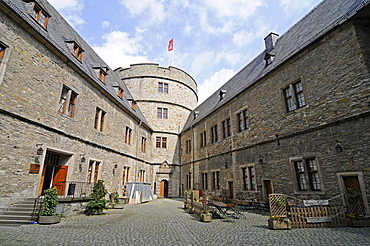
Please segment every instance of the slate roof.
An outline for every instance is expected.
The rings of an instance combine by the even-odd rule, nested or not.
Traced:
[[[199,112],[198,116],[195,120],[193,114],[190,115],[185,126],[183,131],[196,124],[201,121],[217,109],[224,105],[252,85],[299,52],[311,43],[319,38],[326,33],[344,22],[370,3],[370,0],[325,0],[317,6],[284,34],[277,39],[274,49],[269,53],[275,55],[274,61],[266,67],[265,56],[267,51],[264,51],[222,86],[213,94],[195,109],[193,112]],[[219,94],[221,90],[226,91],[222,101]]]
[[[108,94],[112,101],[124,107],[127,113],[131,115],[152,130],[138,106],[135,111],[132,109],[130,99],[133,98],[128,88],[114,72],[95,52],[81,37],[46,0],[37,0],[33,1],[29,0],[0,0],[1,3],[5,3],[13,13],[14,13],[24,21],[23,23],[38,33],[46,42],[50,44],[58,51],[62,54],[61,60],[72,64],[80,70],[83,74],[91,79],[96,87],[101,91]],[[41,26],[30,14],[33,2],[37,2],[50,17],[46,29]],[[82,63],[73,55],[71,42],[76,42],[83,50]],[[96,68],[109,68],[106,84],[99,80]],[[124,91],[124,99],[119,98],[116,91],[117,86],[121,87]]]

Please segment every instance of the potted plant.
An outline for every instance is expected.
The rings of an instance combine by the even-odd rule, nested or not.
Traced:
[[[210,210],[206,210],[208,211],[201,211],[200,218],[201,216],[201,221],[206,222],[211,222],[212,218],[212,214]]]
[[[120,201],[119,197],[118,192],[115,192],[113,195],[114,202],[113,207],[115,209],[122,209],[124,208],[124,204],[120,202]]]
[[[98,215],[102,214],[104,208],[105,208],[107,201],[105,198],[107,191],[105,187],[104,182],[103,180],[98,180],[98,182],[94,185],[92,193],[89,198],[90,198],[90,201],[88,202],[86,214],[91,215],[98,214]]]
[[[291,224],[292,224],[289,218],[277,216],[271,216],[268,220],[268,225],[269,229],[291,229]]]
[[[40,224],[50,224],[59,223],[61,218],[61,215],[57,214],[56,211],[57,206],[59,205],[58,200],[58,191],[56,187],[54,187],[44,191],[44,195],[42,211],[40,212],[38,222]]]

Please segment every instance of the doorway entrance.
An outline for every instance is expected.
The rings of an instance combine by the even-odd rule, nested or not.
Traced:
[[[160,184],[160,197],[168,197],[168,188],[169,184],[167,180],[162,180]]]
[[[234,198],[234,186],[232,181],[230,181],[228,182],[229,190],[229,199],[233,200]]]
[[[55,187],[58,189],[58,195],[64,195],[66,183],[65,183],[68,171],[68,166],[62,165],[60,163],[61,156],[53,153],[47,152],[45,158],[44,165],[41,178],[40,181],[40,186],[39,190],[38,195],[42,195],[44,191],[50,188]]]
[[[263,180],[264,192],[264,199],[267,200],[268,200],[270,194],[273,194],[274,191],[273,190],[272,181],[270,180]]]

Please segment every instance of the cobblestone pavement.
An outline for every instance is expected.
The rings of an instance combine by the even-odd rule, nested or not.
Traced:
[[[184,202],[174,199],[158,199],[145,204],[137,205],[126,205],[124,209],[114,210],[107,210],[105,215],[97,216],[88,216],[82,215],[65,218],[59,224],[51,225],[0,226],[0,245],[100,245],[236,245],[370,245],[370,228],[323,228],[280,230],[268,230],[267,225],[267,216],[245,212],[247,219],[224,220],[218,219],[208,223],[200,222],[196,216],[188,214],[182,208]]]

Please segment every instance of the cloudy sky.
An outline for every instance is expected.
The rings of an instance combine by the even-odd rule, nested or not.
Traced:
[[[264,50],[264,39],[271,31],[281,35],[318,4],[322,0],[103,0],[49,0],[53,5],[76,30],[113,69],[120,67],[127,68],[131,64],[147,62],[158,63],[161,67],[175,66],[189,73],[198,83],[199,103],[204,100],[259,54]],[[174,51],[168,52],[168,42],[174,38]]]

